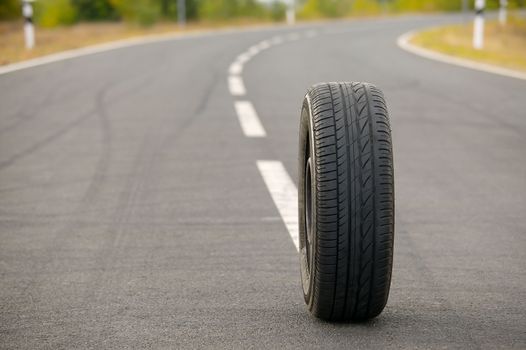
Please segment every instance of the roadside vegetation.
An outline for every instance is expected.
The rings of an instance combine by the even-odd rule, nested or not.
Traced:
[[[177,26],[177,0],[39,0],[35,2],[36,47],[30,51],[25,50],[23,40],[20,0],[0,0],[0,64],[6,64],[50,53],[133,36],[159,33],[209,29],[218,27],[283,22],[286,16],[287,6],[282,0],[186,0],[186,11],[187,25],[184,29]],[[384,15],[412,12],[433,12],[458,11],[462,9],[463,0],[296,0],[298,20]],[[511,8],[523,7],[526,0],[509,0]],[[487,0],[489,8],[498,8],[498,0]],[[472,7],[474,0],[467,0],[467,4]]]
[[[121,21],[146,26],[150,26],[158,22],[177,20],[177,0],[43,0],[39,0],[34,3],[36,23],[41,27],[48,28],[71,25],[81,22]],[[282,1],[276,1],[268,3],[263,3],[256,0],[186,0],[186,16],[189,21],[222,21],[242,18],[246,18],[269,21],[279,21],[285,19],[286,6]],[[0,5],[0,20],[4,20],[20,18],[20,0],[1,0]]]
[[[453,56],[470,59],[481,62],[518,70],[526,71],[526,19],[514,16],[510,16],[506,24],[502,25],[497,21],[488,21],[486,25],[484,47],[482,50],[477,50],[472,47],[472,41],[473,29],[472,24],[455,25],[436,28],[421,32],[414,37],[411,42],[416,45]]]

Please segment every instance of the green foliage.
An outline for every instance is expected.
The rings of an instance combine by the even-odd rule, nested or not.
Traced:
[[[69,0],[42,0],[34,3],[35,13],[35,17],[38,24],[43,27],[54,27],[62,25],[68,25],[74,23],[77,19],[77,12]]]
[[[0,0],[0,20],[4,20],[17,18],[21,16],[21,5],[19,1],[20,0]]]
[[[155,23],[160,17],[161,13],[160,2],[155,0],[110,0],[111,4],[118,12],[124,20],[134,22],[144,26],[149,26]]]
[[[211,20],[226,20],[232,18],[248,17],[253,18],[261,18],[266,16],[267,14],[264,7],[255,0],[200,0],[199,7],[198,16],[200,19]]]
[[[376,14],[381,12],[382,10],[382,4],[380,1],[360,0],[354,0],[352,3],[352,13],[357,14]]]
[[[273,21],[282,21],[285,19],[286,15],[287,7],[283,2],[279,1],[274,1],[270,6],[269,10],[270,12],[270,16]]]
[[[193,20],[197,19],[198,17],[199,7],[200,5],[199,0],[186,0],[186,15],[188,19]]]
[[[300,18],[343,17],[351,15],[378,14],[384,12],[417,12],[460,11],[462,7],[462,0],[304,0],[299,14]],[[509,8],[512,9],[524,6],[525,0],[509,0]],[[499,0],[487,0],[487,8],[491,10],[499,8]],[[469,0],[469,4],[472,9],[474,0]]]
[[[145,25],[150,25],[162,18],[172,20],[177,20],[177,0],[38,0],[35,4],[36,22],[47,27],[70,24],[79,21],[112,20],[120,19]],[[299,8],[298,14],[299,18],[330,18],[343,17],[351,15],[371,15],[387,12],[394,13],[411,12],[460,11],[462,6],[462,0],[295,0]],[[279,0],[262,3],[257,0],[186,0],[186,16],[188,20],[225,21],[235,18],[270,19],[280,21],[284,19],[287,8],[286,4]],[[6,19],[19,18],[21,14],[21,5],[20,0],[0,0],[0,19]],[[509,9],[524,7],[526,0],[509,0]],[[496,9],[499,5],[499,0],[487,0],[487,9]],[[474,0],[469,0],[470,7],[473,7]]]
[[[352,1],[346,0],[307,0],[299,14],[300,18],[308,18],[329,17],[333,18],[346,16],[349,12],[352,6]]]
[[[78,20],[85,20],[90,21],[103,20],[114,19],[118,18],[118,13],[108,0],[71,0],[72,5],[74,6],[78,14]]]
[[[417,12],[440,11],[457,11],[461,9],[462,5],[462,0],[397,0],[393,2],[392,8],[395,11],[403,12],[401,11]]]
[[[175,20],[178,18],[178,10],[177,8],[178,0],[159,0],[161,9],[161,16],[166,19]],[[186,19],[191,20],[197,19],[198,13],[198,9],[200,5],[199,0],[186,0]]]

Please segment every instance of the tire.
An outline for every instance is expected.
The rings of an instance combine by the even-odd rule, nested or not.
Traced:
[[[387,109],[382,92],[373,85],[364,83],[324,83],[313,86],[306,95],[302,107],[300,129],[299,176],[299,230],[301,275],[304,298],[310,312],[316,317],[330,321],[362,321],[375,317],[381,313],[387,302],[390,286],[393,254],[394,232],[394,190],[391,133]]]

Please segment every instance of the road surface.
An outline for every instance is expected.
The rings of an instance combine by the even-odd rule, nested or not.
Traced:
[[[305,25],[211,35],[140,45],[35,67],[0,76],[0,348],[359,348],[526,348],[526,82],[420,58],[397,48],[396,38],[409,30],[459,20],[455,17],[408,17],[404,18]],[[299,108],[307,87],[318,81],[369,81],[383,88],[390,108],[394,135],[397,216],[395,256],[391,296],[382,316],[364,324],[333,324],[316,320],[307,313],[301,294],[298,257],[288,230],[257,165],[260,160],[282,165],[295,186]]]

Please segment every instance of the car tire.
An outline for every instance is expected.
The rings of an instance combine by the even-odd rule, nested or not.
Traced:
[[[375,317],[381,313],[387,302],[391,281],[394,235],[394,182],[391,131],[387,107],[382,93],[374,84],[354,83],[324,83],[313,86],[305,96],[301,111],[298,191],[299,195],[299,233],[301,276],[304,298],[310,312],[316,317],[330,321],[362,321]]]

